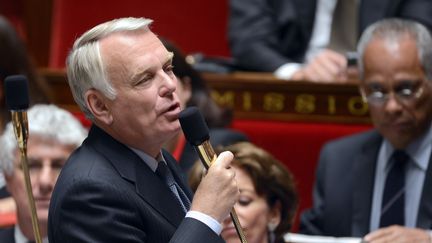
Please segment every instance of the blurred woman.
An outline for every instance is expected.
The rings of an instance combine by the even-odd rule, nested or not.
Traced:
[[[234,154],[234,158],[232,165],[236,172],[236,178],[240,193],[239,202],[234,206],[247,239],[249,243],[280,243],[284,242],[283,235],[289,231],[292,225],[298,202],[297,194],[293,178],[291,174],[282,164],[266,151],[248,142],[242,142],[226,147],[222,149],[230,151]],[[223,224],[223,229],[221,235],[227,243],[236,243],[240,241],[230,218],[227,218]],[[202,176],[203,168],[200,164],[196,164],[192,170],[189,179],[192,190],[196,189]]]
[[[44,102],[49,102],[50,92],[48,85],[39,77],[38,77],[29,57],[26,51],[25,45],[18,35],[13,26],[2,16],[0,16],[0,95],[0,134],[1,134],[6,123],[11,120],[9,112],[6,108],[3,90],[4,92],[3,83],[5,78],[10,75],[22,74],[27,76],[29,81],[29,90],[30,100],[32,104]]]

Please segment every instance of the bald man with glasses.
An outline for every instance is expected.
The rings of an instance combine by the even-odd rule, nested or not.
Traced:
[[[360,91],[364,100],[368,103],[371,117],[375,129],[333,141],[325,145],[321,153],[315,181],[313,207],[302,214],[300,231],[305,234],[362,237],[369,243],[388,242],[431,242],[430,230],[432,225],[432,169],[430,165],[432,145],[432,37],[424,26],[412,21],[396,19],[388,19],[376,23],[365,30],[358,45],[360,77]]]

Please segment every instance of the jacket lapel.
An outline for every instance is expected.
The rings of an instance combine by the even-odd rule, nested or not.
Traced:
[[[136,163],[136,176],[137,180],[136,185],[136,190],[139,195],[170,222],[176,227],[178,226],[183,219],[185,215],[183,210],[177,200],[177,199],[171,191],[143,161],[139,161],[142,163]]]
[[[421,197],[417,219],[417,227],[427,229],[431,229],[432,223],[432,168],[432,156],[430,157],[424,181],[422,194]]]
[[[374,133],[373,136],[362,149],[362,153],[354,160],[353,174],[355,179],[353,183],[353,200],[352,211],[353,215],[352,224],[352,235],[355,236],[361,237],[369,232],[370,218],[373,191],[377,157],[381,142],[382,142],[382,137],[377,134],[379,133]]]
[[[113,166],[118,172],[122,178],[135,184],[137,194],[168,221],[176,227],[180,224],[185,215],[182,208],[173,194],[167,186],[157,176],[140,157],[126,146],[119,142],[96,126],[93,126],[89,133],[89,138],[91,143],[98,152],[104,155],[104,156]]]

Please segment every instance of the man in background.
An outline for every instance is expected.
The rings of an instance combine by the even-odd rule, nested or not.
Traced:
[[[79,121],[70,113],[53,105],[36,105],[28,110],[29,134],[27,151],[29,172],[32,185],[32,189],[35,201],[36,210],[38,217],[41,236],[47,243],[47,231],[49,203],[54,186],[61,169],[69,156],[83,141],[87,133]],[[30,209],[26,192],[24,174],[22,170],[19,150],[17,144],[14,133],[12,124],[10,121],[0,139],[0,167],[4,175],[7,189],[11,195],[16,205],[16,225],[10,228],[0,229],[0,242],[5,243],[24,243],[34,240]]]
[[[350,236],[363,237],[368,243],[381,242],[431,242],[429,231],[432,227],[432,169],[431,165],[432,135],[431,123],[432,119],[432,39],[428,30],[420,24],[412,21],[396,19],[388,19],[376,23],[366,29],[359,42],[358,51],[360,58],[359,68],[361,77],[360,92],[369,105],[370,113],[375,129],[371,131],[336,140],[325,145],[320,156],[313,196],[313,207],[302,214],[300,232],[308,234],[336,236]]]
[[[84,33],[75,43],[67,61],[68,80],[76,102],[94,124],[82,146],[72,155],[61,172],[53,193],[49,216],[49,242],[183,242],[187,243],[216,242],[223,242],[219,235],[221,231],[221,224],[237,200],[239,194],[235,179],[235,173],[230,166],[233,156],[228,152],[220,154],[197,190],[193,199],[191,193],[174,158],[168,153],[162,150],[162,146],[180,131],[179,114],[181,110],[179,99],[176,92],[177,80],[172,70],[172,53],[168,52],[156,35],[149,30],[151,20],[142,18],[121,18],[101,24]]]
[[[432,29],[432,1],[426,0],[399,0],[395,1],[387,0],[379,1],[371,0],[235,0],[230,0],[229,32],[228,32],[232,55],[242,69],[253,71],[272,72],[279,78],[297,80],[305,80],[319,82],[343,82],[347,80],[347,67],[348,63],[345,53],[355,51],[358,37],[367,26],[383,18],[396,17],[415,20]]]

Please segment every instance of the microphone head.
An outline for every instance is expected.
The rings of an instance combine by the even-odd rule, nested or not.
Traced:
[[[209,140],[209,130],[207,125],[202,115],[197,107],[188,107],[180,113],[179,118],[180,123],[184,134],[187,141],[191,144],[195,146],[201,145],[205,141]]]
[[[27,77],[23,75],[13,75],[5,78],[4,82],[5,92],[6,104],[9,110],[26,110],[29,106],[29,101],[28,82]]]

